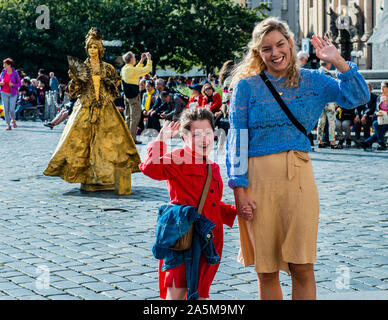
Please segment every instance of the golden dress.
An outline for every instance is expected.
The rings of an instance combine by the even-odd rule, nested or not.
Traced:
[[[140,171],[138,167],[141,161],[134,141],[121,115],[114,104],[114,99],[120,96],[118,86],[121,80],[113,66],[100,60],[100,66],[97,74],[92,68],[90,58],[83,62],[76,62],[74,58],[68,57],[70,66],[69,75],[71,79],[69,86],[69,92],[72,97],[79,97],[75,104],[72,112],[65,127],[57,147],[44,173],[50,176],[58,176],[70,183],[81,183],[81,189],[88,191],[107,190],[114,190],[116,185],[116,192],[118,180],[130,180],[123,183],[129,183],[129,191],[120,194],[129,194],[131,173]],[[95,89],[96,83],[95,76],[99,76],[100,80],[97,84],[99,88]],[[96,99],[96,93],[99,89],[99,99]]]

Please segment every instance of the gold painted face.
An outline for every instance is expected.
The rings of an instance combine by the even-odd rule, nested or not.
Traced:
[[[99,56],[99,49],[97,44],[93,43],[89,46],[88,51],[88,55],[89,53],[90,58],[98,58]]]

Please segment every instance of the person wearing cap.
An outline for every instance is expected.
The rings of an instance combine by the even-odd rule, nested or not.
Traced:
[[[203,102],[203,96],[201,92],[202,88],[202,85],[198,84],[195,84],[188,87],[192,90],[192,95],[189,100],[187,106],[187,108],[191,108],[195,107],[197,108],[201,106]]]

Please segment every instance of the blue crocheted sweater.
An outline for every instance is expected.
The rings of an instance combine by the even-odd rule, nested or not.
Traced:
[[[229,180],[228,185],[232,188],[249,186],[248,177],[248,158],[273,154],[291,150],[296,150],[304,152],[311,152],[310,140],[294,126],[276,101],[258,74],[240,80],[234,89],[231,101],[229,118],[231,127],[228,134],[226,163]],[[335,102],[344,109],[352,109],[369,102],[369,93],[367,85],[354,62],[347,62],[351,68],[347,73],[337,73],[337,79],[328,76],[317,70],[300,69],[300,79],[298,88],[292,88],[282,87],[286,77],[277,78],[265,73],[279,93],[282,92],[281,97],[298,121],[306,128],[307,132],[311,132],[315,126],[326,104],[330,102]]]

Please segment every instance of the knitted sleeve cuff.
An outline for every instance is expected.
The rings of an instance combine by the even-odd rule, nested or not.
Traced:
[[[347,80],[352,79],[357,72],[358,72],[358,68],[356,64],[352,62],[348,61],[346,63],[350,66],[350,70],[346,72],[342,73],[337,71],[336,74],[337,78],[340,80]]]
[[[228,180],[228,186],[232,189],[239,187],[249,188],[249,183],[248,179],[244,178],[239,178],[233,177]]]

